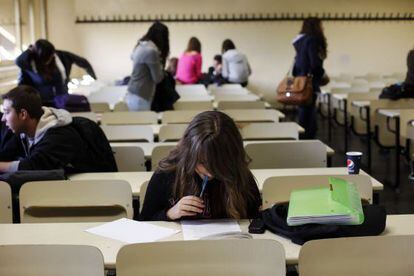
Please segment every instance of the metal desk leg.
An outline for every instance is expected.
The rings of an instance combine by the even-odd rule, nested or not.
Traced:
[[[342,102],[344,105],[343,111],[344,117],[344,131],[345,135],[344,140],[344,148],[345,154],[348,150],[348,126],[347,109],[347,99],[343,99]]]
[[[331,118],[332,120],[331,115],[331,96],[330,94],[326,94],[327,98],[328,106],[328,140],[331,141],[332,139],[332,125]]]
[[[366,107],[362,107],[359,109],[360,113],[360,118],[364,121],[366,122],[366,129],[367,135],[366,133],[367,141],[367,153],[368,157],[367,168],[369,175],[371,172],[371,128],[370,123],[371,125],[370,118],[370,107],[368,106],[364,106]],[[366,116],[364,119],[362,112],[365,108]]]

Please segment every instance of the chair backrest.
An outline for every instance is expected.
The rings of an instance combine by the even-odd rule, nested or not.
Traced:
[[[0,181],[0,223],[11,223],[13,222],[12,215],[12,197],[10,185],[6,182]]]
[[[262,190],[263,205],[263,209],[271,207],[275,204],[278,203],[288,202],[290,198],[290,194],[292,190],[313,187],[319,187],[324,186],[329,187],[329,177],[334,177],[346,180],[355,184],[359,192],[362,199],[372,204],[372,194],[373,194],[371,178],[367,175],[295,175],[293,176],[279,176],[271,177],[265,180]]]
[[[72,112],[70,113],[72,117],[81,117],[89,119],[96,123],[98,123],[98,118],[96,113],[94,112]]]
[[[105,102],[109,104],[109,105],[113,105],[118,102],[122,100],[127,92],[127,87],[126,85],[124,86],[104,86],[99,89],[99,90],[92,93],[88,96],[88,99],[90,103],[103,102]]]
[[[96,247],[84,245],[2,245],[0,248],[0,275],[17,276],[36,276],[40,275],[45,276],[71,276],[75,275],[84,276],[104,276],[104,261],[101,251]]]
[[[265,102],[261,101],[219,101],[217,105],[217,109],[219,110],[238,109],[266,109]]]
[[[167,274],[184,276],[197,275],[201,276],[212,275],[220,276],[251,275],[261,276],[262,275],[285,275],[285,254],[283,246],[278,241],[268,240],[240,239],[238,240],[213,240],[181,241],[150,243],[133,244],[122,247],[118,253],[116,262],[117,264],[117,275],[121,276],[144,275],[167,275]]]
[[[194,84],[190,85],[186,84],[188,85],[176,85],[176,87],[175,87],[177,92],[180,96],[188,94],[193,95],[206,95],[208,94],[206,89],[204,85],[200,84]]]
[[[287,122],[285,123],[253,123],[247,124],[241,127],[240,130],[243,140],[288,140],[290,139],[297,140],[299,131],[296,123]]]
[[[170,124],[166,125],[162,125],[160,128],[158,136],[160,142],[167,142],[176,141],[180,140],[188,126],[188,124]]]
[[[380,109],[414,109],[414,99],[403,99],[395,100],[382,99],[378,100],[371,100],[370,103],[370,109],[371,127],[372,131],[374,129],[377,121],[377,110]]]
[[[413,275],[414,267],[414,263],[412,259],[414,255],[414,236],[383,236],[326,239],[309,241],[302,246],[299,256],[299,275],[304,276],[328,275],[343,276],[348,275],[363,276],[373,275],[380,276],[393,275],[397,276],[408,275]]]
[[[190,123],[193,118],[202,111],[198,110],[178,110],[176,111],[167,111],[163,112],[162,119],[162,123],[165,124],[183,124]]]
[[[208,101],[178,101],[174,103],[174,110],[197,110],[202,111],[209,110],[213,110],[213,106],[212,102]]]
[[[129,109],[126,103],[124,102],[117,102],[114,106],[113,112],[114,110],[114,112],[118,112],[129,111]]]
[[[249,109],[251,110],[243,109],[230,109],[228,110],[223,110],[223,112],[230,116],[235,122],[278,122],[279,120],[278,111],[277,111],[273,109]]]
[[[151,156],[151,170],[154,171],[158,165],[159,161],[164,158],[167,157],[171,150],[177,146],[175,145],[158,145],[153,148]]]
[[[158,117],[157,113],[150,111],[140,111],[136,112],[130,111],[125,111],[123,112],[111,112],[103,113],[101,123],[108,125],[122,125],[153,124],[158,124]]]
[[[96,113],[100,113],[109,112],[111,111],[109,104],[106,102],[96,102],[94,103],[90,103],[91,111]]]
[[[146,171],[145,162],[145,155],[143,149],[137,146],[122,146],[124,145],[116,146],[113,145],[111,146],[114,156],[119,172],[127,172]]]
[[[132,193],[130,184],[123,180],[73,180],[69,181],[46,181],[28,182],[24,184],[20,190],[20,214],[22,223],[48,222],[76,222],[111,221],[119,218],[126,217],[132,219],[133,215],[132,200]]]
[[[147,189],[149,181],[145,181],[145,182],[141,184],[140,188],[139,197],[139,212],[141,213],[144,203]]]
[[[249,142],[245,147],[246,153],[253,159],[249,166],[251,169],[265,169],[288,168],[303,168],[322,167],[326,167],[327,157],[327,150],[325,145],[319,140],[301,140],[296,141],[284,141],[262,142]]]
[[[234,100],[241,101],[259,101],[260,99],[260,97],[256,95],[251,93],[244,94],[240,94],[234,95],[236,94],[230,94],[222,93],[220,94],[216,94],[214,97],[215,101],[219,102],[224,101],[236,101]]]
[[[102,125],[101,127],[105,134],[109,142],[154,142],[154,135],[153,130],[150,126],[146,125]]]

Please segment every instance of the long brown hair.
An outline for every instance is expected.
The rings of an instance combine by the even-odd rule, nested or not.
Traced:
[[[53,72],[57,69],[56,64],[54,60],[55,48],[53,44],[47,40],[43,39],[38,39],[35,43],[33,50],[35,54],[35,61],[36,67],[39,72],[46,81],[51,81],[53,77]]]
[[[306,18],[303,22],[302,28],[300,32],[302,34],[306,34],[314,37],[318,43],[319,47],[318,51],[321,58],[324,59],[327,57],[327,41],[322,28],[322,22],[319,18],[313,17],[308,17],[310,18]]]
[[[190,52],[195,51],[199,53],[201,53],[201,42],[195,37],[191,37],[188,43],[187,48],[185,52]]]
[[[244,149],[241,135],[234,122],[229,116],[221,112],[215,111],[207,111],[199,114],[192,120],[178,144],[176,148],[170,152],[169,156],[159,162],[158,170],[166,172],[171,172],[175,171],[176,175],[175,182],[173,188],[173,198],[178,199],[189,194],[199,194],[200,188],[195,179],[195,170],[197,165],[201,164],[213,175],[216,180],[220,182],[218,186],[219,191],[214,196],[214,203],[212,203],[212,215],[223,212],[230,218],[238,219],[247,217],[247,204],[250,200],[254,200],[254,195],[250,187],[253,177],[248,167],[251,160],[247,155]]]

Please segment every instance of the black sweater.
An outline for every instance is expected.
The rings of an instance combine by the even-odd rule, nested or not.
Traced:
[[[145,199],[142,211],[140,215],[140,220],[145,220],[164,221],[169,220],[165,213],[181,199],[172,197],[172,190],[176,176],[174,171],[170,173],[157,171],[153,175],[150,181],[146,192]],[[209,218],[213,219],[228,218],[223,210],[215,210],[215,206],[212,205],[214,201],[214,194],[217,194],[220,183],[217,179],[213,179],[208,181],[203,198],[205,206],[205,210],[203,214],[190,218]],[[261,205],[261,199],[259,189],[252,175],[249,187],[254,196],[254,199],[247,203],[247,218],[256,218],[259,213],[259,209]],[[197,174],[194,177],[201,186],[202,180]]]

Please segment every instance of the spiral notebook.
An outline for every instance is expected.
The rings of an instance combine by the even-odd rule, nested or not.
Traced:
[[[358,225],[363,223],[364,219],[360,195],[355,184],[338,178],[330,177],[329,179],[330,187],[319,187],[295,190],[291,192],[288,213],[287,222],[289,226],[294,226],[312,223],[325,224],[348,225]]]

